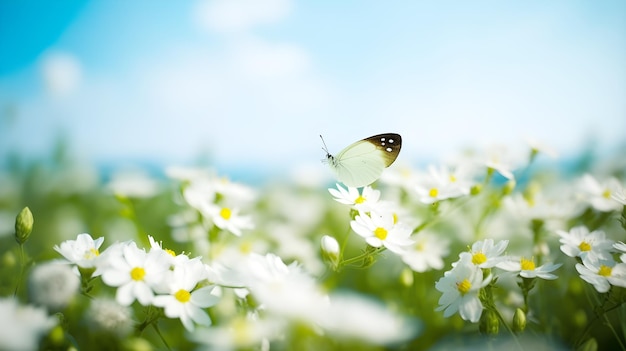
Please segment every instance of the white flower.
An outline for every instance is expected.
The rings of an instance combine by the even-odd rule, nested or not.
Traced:
[[[585,200],[595,209],[599,211],[605,212],[617,210],[621,210],[624,205],[613,198],[613,194],[619,194],[622,188],[619,182],[616,178],[612,177],[603,183],[598,182],[591,174],[585,174],[581,179],[579,187]]]
[[[535,156],[536,154],[541,153],[545,154],[552,158],[554,158],[558,157],[558,152],[551,147],[537,140],[533,139],[527,139],[527,143],[531,148],[531,161]]]
[[[268,318],[260,319],[250,316],[238,316],[225,323],[207,328],[197,329],[191,336],[192,340],[202,345],[207,345],[209,350],[222,350],[227,351],[234,350],[249,349],[270,350],[269,341],[278,338],[284,331],[286,327],[286,321],[281,318]],[[264,344],[268,344],[266,348]]]
[[[613,245],[613,246],[620,254],[621,252],[620,259],[621,261],[625,263],[626,263],[626,244],[622,242],[618,242]]]
[[[393,252],[399,254],[403,252],[407,246],[414,243],[409,237],[411,233],[410,229],[399,224],[396,225],[393,214],[386,214],[380,215],[372,214],[372,217],[362,214],[356,216],[355,220],[351,221],[351,227],[358,235],[362,236],[369,245],[377,248],[383,246]]]
[[[619,188],[614,191],[611,195],[612,198],[616,201],[623,205],[626,205],[626,189],[622,188],[624,187],[619,186]]]
[[[337,189],[329,188],[328,190],[333,197],[335,201],[343,204],[350,205],[360,212],[369,212],[375,209],[380,198],[380,191],[376,190],[369,186],[364,186],[360,194],[358,188],[350,187],[344,188],[340,185],[336,184]]]
[[[205,207],[213,203],[215,199],[216,195],[216,191],[214,185],[210,180],[202,179],[192,182],[183,188],[182,195],[185,201],[193,208],[200,211]]]
[[[25,351],[38,350],[40,338],[57,324],[57,318],[53,316],[49,316],[44,309],[31,306],[20,306],[15,298],[0,298],[0,350]]]
[[[418,326],[407,319],[393,312],[386,306],[370,298],[352,293],[342,292],[329,295],[329,304],[325,311],[323,319],[319,325],[331,334],[356,340],[361,340],[371,343],[381,345],[405,341],[419,332]]]
[[[201,325],[208,326],[212,323],[208,315],[203,309],[212,306],[218,301],[218,297],[212,293],[215,286],[207,286],[196,288],[199,282],[206,278],[207,272],[204,265],[199,258],[195,258],[183,263],[177,264],[172,271],[167,272],[166,286],[168,294],[155,296],[152,302],[153,305],[163,307],[165,315],[170,318],[179,318],[184,326],[189,331],[194,331],[194,322]]]
[[[123,306],[114,300],[105,298],[97,298],[92,300],[88,309],[84,315],[91,331],[100,331],[112,334],[120,338],[127,336],[133,331],[134,323],[132,316],[132,309],[128,306]]]
[[[156,195],[159,190],[159,186],[158,182],[142,172],[136,171],[125,171],[127,172],[115,174],[112,178],[108,185],[108,187],[114,194],[132,198],[147,198]]]
[[[614,242],[610,239],[606,239],[604,231],[597,230],[590,233],[586,226],[578,226],[577,227],[571,228],[569,232],[558,230],[557,234],[561,237],[560,241],[562,245],[560,248],[562,252],[571,257],[579,257],[584,261],[595,261],[601,259],[611,259],[612,257],[610,251],[613,247]]]
[[[583,264],[576,264],[576,269],[580,274],[582,279],[594,286],[597,291],[603,293],[608,291],[611,285],[622,287],[626,287],[626,263],[617,263],[611,259],[610,260],[584,261]]]
[[[324,309],[327,304],[326,298],[315,284],[315,280],[303,271],[295,262],[288,266],[277,256],[273,254],[260,255],[252,253],[248,257],[244,265],[237,268],[243,281],[257,301],[262,305],[264,309],[274,314],[302,321],[307,321],[314,324],[318,323],[323,315]]]
[[[48,262],[34,266],[29,278],[29,295],[32,302],[39,305],[42,305],[53,311],[57,311],[66,307],[71,301],[78,291],[80,284],[80,280],[70,266],[56,262]]]
[[[437,236],[425,233],[421,233],[413,237],[415,244],[408,246],[402,254],[402,259],[414,272],[424,272],[430,269],[434,269],[438,270],[444,267],[443,257],[447,256],[449,252],[448,241]]]
[[[241,206],[252,203],[256,199],[257,195],[255,191],[250,187],[246,185],[236,182],[231,182],[228,178],[219,178],[213,179],[213,182],[215,190],[218,194],[232,202],[239,204]]]
[[[504,270],[517,273],[524,278],[540,278],[550,280],[556,279],[557,276],[550,273],[559,268],[563,264],[555,264],[549,263],[536,267],[533,259],[528,259],[521,257],[523,258],[511,258],[498,264],[497,267]]]
[[[337,241],[334,237],[328,235],[324,235],[321,239],[321,245],[322,251],[328,254],[333,255],[339,255],[340,249],[339,245]]]
[[[482,270],[471,262],[471,256],[463,254],[450,271],[445,272],[443,277],[435,283],[435,288],[439,291],[443,293],[439,300],[439,307],[435,310],[440,311],[444,310],[444,317],[449,317],[458,311],[460,315],[463,319],[474,323],[479,321],[483,308],[482,304],[478,296],[480,289],[488,285],[491,280],[491,275],[485,278],[483,276]]]
[[[88,234],[84,233],[77,236],[76,240],[66,240],[59,245],[55,245],[54,249],[70,262],[82,268],[91,268],[96,266],[96,260],[100,254],[99,249],[104,240],[103,236],[95,240]]]
[[[560,219],[567,218],[574,211],[576,206],[574,202],[563,199],[556,199],[546,197],[543,191],[534,186],[534,183],[527,187],[527,189],[536,188],[535,190],[525,191],[524,194],[520,193],[515,193],[503,199],[503,203],[508,212],[520,220],[529,220],[538,219],[546,221],[554,219]]]
[[[502,256],[508,245],[508,240],[502,240],[494,245],[493,239],[486,239],[483,241],[478,241],[473,244],[469,252],[464,252],[460,254],[462,255],[466,254],[470,256],[473,264],[481,268],[492,268],[496,266],[501,262],[503,262],[506,258]]]
[[[223,207],[215,205],[209,205],[202,208],[202,213],[207,217],[220,229],[228,231],[237,236],[241,236],[242,230],[255,228],[254,227],[252,220],[249,216],[243,216],[239,215],[239,209],[235,208]]]
[[[443,166],[437,168],[432,165],[428,167],[428,174],[420,179],[417,183],[415,189],[418,195],[420,202],[428,204],[447,199],[470,194],[471,182],[466,176],[462,169],[457,170],[456,172]]]
[[[109,286],[118,287],[116,294],[116,300],[121,304],[125,306],[129,305],[136,299],[143,305],[147,305],[151,303],[154,297],[154,290],[161,287],[165,273],[169,271],[170,263],[166,256],[167,254],[160,250],[152,250],[147,253],[143,250],[139,249],[134,242],[130,242],[124,244],[112,254],[106,255],[107,265],[102,267],[102,281]]]
[[[340,249],[339,244],[335,238],[331,236],[324,235],[321,239],[322,256],[331,264],[333,268],[337,268],[339,262],[340,254]]]
[[[494,170],[509,180],[513,180],[514,176],[512,172],[513,166],[513,160],[511,156],[507,152],[505,148],[501,146],[494,145],[487,150],[485,159],[483,161],[484,165],[485,165],[490,169]]]

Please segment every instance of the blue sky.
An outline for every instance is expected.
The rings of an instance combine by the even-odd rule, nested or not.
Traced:
[[[319,161],[323,156],[318,135],[323,134],[330,150],[336,152],[353,141],[381,132],[402,133],[404,143],[401,157],[406,161],[437,160],[468,147],[493,144],[524,145],[526,138],[538,139],[565,155],[576,153],[592,139],[603,151],[626,141],[626,1],[413,1],[340,1],[253,0],[203,1],[128,1],[0,2],[0,108],[2,112],[0,149],[17,151],[27,156],[46,154],[59,134],[67,136],[74,150],[87,160],[102,161],[145,159],[165,164],[185,164],[206,153],[220,166],[285,168]]]

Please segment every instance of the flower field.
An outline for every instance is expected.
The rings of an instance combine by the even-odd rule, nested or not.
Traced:
[[[411,165],[400,161],[385,170],[378,182],[362,188],[351,188],[327,179],[303,174],[251,184],[234,180],[210,167],[166,167],[160,176],[134,172],[107,176],[60,153],[38,162],[11,158],[0,175],[0,350],[447,350],[451,349],[564,350],[626,349],[626,191],[626,163],[621,153],[613,156],[580,155],[562,163],[543,147],[531,145],[516,153],[497,148],[464,152],[453,160],[429,165]]]

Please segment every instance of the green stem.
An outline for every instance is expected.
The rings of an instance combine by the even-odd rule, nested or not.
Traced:
[[[24,245],[21,243],[19,243],[19,247],[20,267],[20,272],[17,278],[17,280],[14,292],[14,297],[16,297],[18,293],[19,288],[22,282],[26,264]]]
[[[155,331],[165,346],[168,350],[171,350],[171,347],[170,347],[160,331],[157,324],[156,323],[152,324],[152,325]]]
[[[381,252],[386,249],[383,247],[378,247],[380,248],[376,248],[372,251],[368,251],[363,253],[359,255],[343,261],[339,264],[339,267],[345,266],[351,264],[355,262],[361,261],[370,256],[375,255]]]

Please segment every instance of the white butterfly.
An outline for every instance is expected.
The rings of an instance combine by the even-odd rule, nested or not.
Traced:
[[[322,149],[326,152],[326,160],[338,180],[347,186],[352,187],[361,187],[369,185],[378,179],[385,168],[390,166],[395,161],[399,154],[402,144],[402,139],[399,134],[391,133],[384,133],[365,138],[350,145],[341,151],[335,156],[330,154],[321,135],[320,136],[324,145]]]

